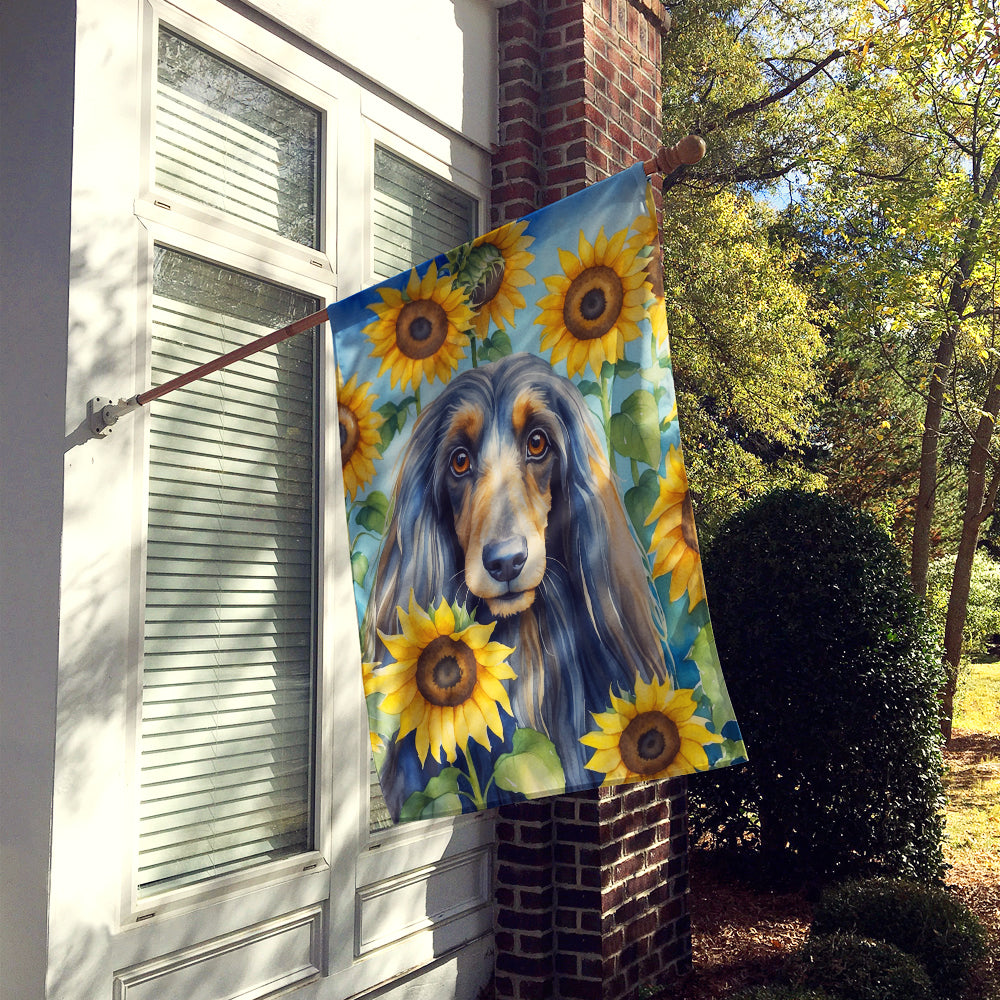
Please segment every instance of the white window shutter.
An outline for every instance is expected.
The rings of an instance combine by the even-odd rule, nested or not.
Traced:
[[[318,231],[319,112],[161,26],[155,109],[154,155],[156,187],[224,212],[231,218],[308,246],[317,247]]]

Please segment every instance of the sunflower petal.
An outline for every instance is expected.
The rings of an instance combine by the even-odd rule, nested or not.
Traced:
[[[618,747],[620,742],[620,734],[618,733],[599,731],[592,731],[580,737],[580,742],[587,746],[600,750],[606,750]]]

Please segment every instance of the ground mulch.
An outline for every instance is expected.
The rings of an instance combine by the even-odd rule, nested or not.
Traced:
[[[691,973],[663,994],[675,1000],[719,1000],[742,988],[774,981],[790,954],[806,941],[812,917],[812,907],[807,890],[787,892],[771,891],[752,886],[738,878],[715,851],[695,849],[689,853],[693,965]]]
[[[695,849],[690,852],[690,909],[692,925],[693,969],[680,983],[672,983],[661,997],[673,1000],[724,1000],[742,988],[775,981],[788,956],[807,940],[811,920],[813,891],[772,891],[750,884],[736,876],[717,851]],[[990,954],[969,986],[969,1000],[1000,1000],[1000,857],[975,855],[950,868],[945,882],[983,922],[990,935]],[[978,759],[1000,758],[997,738],[957,732],[946,751],[946,762],[954,774]]]

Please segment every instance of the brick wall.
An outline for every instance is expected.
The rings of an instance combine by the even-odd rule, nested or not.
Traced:
[[[669,19],[661,0],[516,0],[499,10],[499,79],[500,91],[498,147],[493,159],[493,225],[500,225],[558,199],[652,154],[660,143],[660,80],[661,40]]]
[[[644,984],[682,974],[691,966],[690,927],[687,909],[687,819],[685,778],[531,802],[499,810],[495,896],[496,996],[505,1000],[621,1000]],[[500,91],[498,146],[493,158],[493,226],[512,220],[653,155],[662,140],[659,118],[661,42],[669,20],[660,0],[516,0],[498,10]]]
[[[628,997],[642,984],[664,982],[690,969],[690,925],[687,908],[686,780],[678,779],[525,803],[501,809],[497,828],[495,989],[497,998],[611,1000]]]

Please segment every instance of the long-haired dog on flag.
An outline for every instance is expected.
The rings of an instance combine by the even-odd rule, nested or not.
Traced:
[[[665,678],[663,618],[641,549],[635,539],[585,401],[577,388],[537,356],[516,354],[457,376],[419,416],[399,471],[366,622],[366,656],[378,662],[388,657],[380,635],[398,631],[398,608],[406,608],[413,597],[424,608],[442,599],[463,604],[481,622],[496,621],[492,638],[515,649],[508,661],[516,674],[508,690],[517,723],[546,733],[556,746],[570,783],[587,781],[583,769],[589,751],[578,740],[591,721],[588,714],[606,705],[609,689],[630,689],[638,672],[647,680]]]

